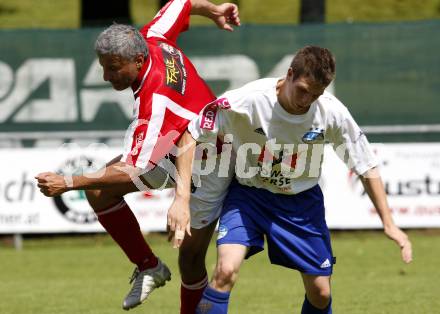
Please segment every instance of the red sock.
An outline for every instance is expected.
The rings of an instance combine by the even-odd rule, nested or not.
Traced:
[[[151,249],[145,240],[140,229],[139,223],[126,202],[124,200],[114,205],[103,211],[98,213],[98,219],[101,224],[122,249],[125,253],[131,262],[137,265],[140,271],[156,266],[158,262],[157,258],[153,253]]]
[[[186,284],[182,282],[181,285],[181,292],[180,297],[181,303],[180,310],[180,314],[195,314],[196,308],[202,297],[203,292],[208,284],[208,277],[206,276],[201,280],[192,284]]]

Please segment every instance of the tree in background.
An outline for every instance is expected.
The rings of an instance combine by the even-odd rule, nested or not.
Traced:
[[[126,24],[132,24],[132,17],[131,19],[129,0],[81,0],[81,27],[106,26],[110,25],[114,22]]]
[[[169,0],[159,0],[159,6],[160,8],[164,6]]]
[[[130,0],[81,0],[81,27],[107,26],[114,22],[128,24],[132,24],[132,18],[130,12]],[[158,5],[161,9],[169,0],[158,0]],[[231,2],[239,5],[240,0],[228,0]]]
[[[301,0],[300,19],[300,23],[324,23],[325,21],[325,0]]]
[[[159,0],[159,7],[163,7],[169,0]],[[239,0],[230,0],[230,2],[235,3],[238,7],[239,3]]]

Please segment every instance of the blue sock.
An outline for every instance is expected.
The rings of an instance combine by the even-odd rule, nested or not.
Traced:
[[[208,285],[204,291],[202,298],[198,305],[196,309],[196,314],[223,314],[227,313],[229,300],[230,292],[221,292],[216,290],[212,288]]]
[[[319,309],[315,307],[308,301],[307,297],[305,297],[304,302],[302,308],[301,314],[332,314],[332,310],[331,305],[332,301],[330,298],[330,301],[328,305],[325,309]]]

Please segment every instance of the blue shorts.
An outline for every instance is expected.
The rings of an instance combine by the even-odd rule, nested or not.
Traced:
[[[293,195],[276,194],[266,190],[242,185],[234,180],[230,187],[229,192],[225,200],[220,219],[217,245],[228,244],[242,244],[250,249],[246,258],[263,250],[265,234],[268,246],[268,252],[271,263],[298,270],[303,274],[331,276],[335,259],[332,254],[329,231],[325,219],[325,212],[322,192],[319,185],[300,193]]]

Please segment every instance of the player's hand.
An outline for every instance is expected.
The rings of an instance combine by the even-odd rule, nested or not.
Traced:
[[[402,260],[406,263],[410,263],[412,260],[412,246],[410,241],[407,235],[400,229],[396,226],[394,225],[392,226],[384,229],[385,234],[391,239],[395,241],[399,246],[401,250],[401,254]]]
[[[52,197],[60,195],[68,190],[68,188],[64,177],[55,173],[49,172],[43,172],[34,177],[38,182],[37,186],[38,186],[40,190],[45,196]]]
[[[176,197],[173,202],[171,206],[168,210],[167,219],[168,241],[172,241],[173,248],[180,248],[186,234],[187,232],[190,237],[191,236],[190,227],[190,214],[189,201]]]
[[[224,3],[217,6],[216,7],[217,10],[212,18],[216,25],[221,29],[229,31],[233,31],[232,25],[240,26],[239,10],[236,4],[230,3]]]

